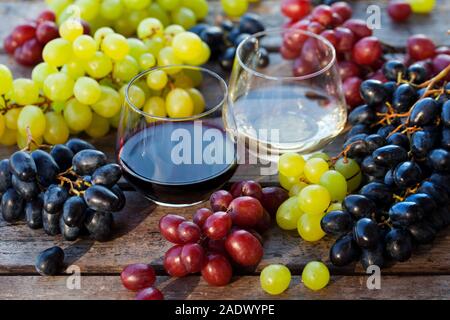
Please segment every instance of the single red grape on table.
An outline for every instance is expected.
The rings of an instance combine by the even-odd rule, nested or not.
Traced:
[[[403,0],[391,0],[388,5],[387,10],[387,11],[389,15],[394,21],[399,22],[403,22],[407,20],[408,20],[412,13],[412,9],[410,4],[407,2]]]

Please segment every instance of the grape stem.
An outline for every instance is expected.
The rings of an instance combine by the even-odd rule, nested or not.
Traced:
[[[76,189],[78,188],[79,189],[83,187],[88,187],[92,186],[92,184],[86,181],[75,172],[73,171],[73,167],[70,167],[65,171],[61,173],[57,176],[57,178],[60,182],[61,187],[62,186],[66,183],[70,186],[70,190],[68,191],[75,195],[79,196],[84,194],[84,191],[80,191]],[[75,182],[66,176],[70,175],[76,178]]]
[[[51,149],[52,147],[51,145],[43,144],[38,143],[32,136],[30,127],[28,126],[26,127],[27,137],[27,142],[26,147],[21,150],[22,151],[28,152],[31,151],[33,145],[37,147],[37,149]]]

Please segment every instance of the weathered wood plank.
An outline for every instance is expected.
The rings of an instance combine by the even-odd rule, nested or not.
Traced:
[[[450,276],[425,276],[421,277],[407,276],[394,277],[390,276],[381,277],[381,290],[368,290],[366,284],[367,276],[333,276],[329,285],[318,292],[314,292],[306,288],[301,282],[301,276],[293,276],[289,289],[279,296],[272,296],[265,293],[260,287],[258,276],[236,277],[227,287],[211,287],[198,276],[190,276],[178,279],[165,277],[158,277],[156,286],[164,293],[166,299],[188,300],[213,300],[234,299],[238,297],[243,300],[275,299],[288,300],[309,300],[328,299],[349,300],[372,299],[450,299]],[[63,276],[53,277],[25,276],[0,276],[0,299],[10,299],[59,300],[63,299],[74,300],[84,299],[89,300],[108,300],[133,299],[135,294],[122,287],[118,276],[81,276],[81,289],[69,290],[66,285],[67,277]]]

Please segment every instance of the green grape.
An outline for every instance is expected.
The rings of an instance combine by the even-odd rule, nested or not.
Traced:
[[[304,240],[309,242],[313,242],[317,241],[321,239],[325,236],[325,232],[322,229],[320,223],[324,214],[316,214],[304,213],[298,221],[297,229],[299,234],[302,238]]]
[[[114,30],[108,27],[100,27],[94,34],[94,39],[96,42],[98,47],[100,47],[105,37],[110,34],[114,34],[115,33]]]
[[[300,217],[305,213],[301,210],[298,205],[298,197],[291,197],[283,202],[278,209],[276,214],[276,218],[277,224],[281,229],[286,230],[295,230],[297,227],[297,223]]]
[[[90,36],[86,35],[82,35],[75,39],[73,43],[72,48],[74,54],[77,58],[86,60],[91,58],[94,57],[94,56],[97,51],[98,47],[97,42]]]
[[[208,46],[205,42],[202,42],[201,45],[201,49],[200,54],[197,58],[193,59],[190,58],[190,57],[185,60],[185,62],[191,65],[197,66],[205,64],[209,59],[211,54],[210,48]]]
[[[110,126],[108,119],[102,117],[94,113],[92,119],[92,121],[90,125],[85,131],[90,137],[95,138],[99,138],[104,136],[109,132]]]
[[[119,127],[121,118],[121,112],[118,112],[117,114],[110,118],[109,117],[109,122],[111,126],[112,127],[116,129]]]
[[[100,78],[106,77],[108,74],[112,72],[113,65],[111,60],[108,56],[101,52],[96,52],[95,56],[91,59],[87,61],[86,60],[85,69],[87,73],[90,77],[99,79]]]
[[[22,108],[11,108],[13,109],[9,109],[5,114],[5,121],[6,127],[12,130],[17,130],[17,121]]]
[[[0,95],[1,95],[5,94],[11,90],[13,82],[13,77],[11,72],[7,66],[2,64],[0,64]]]
[[[320,158],[314,158],[306,161],[304,168],[304,172],[305,176],[309,182],[314,183],[319,183],[320,179],[320,178],[324,172],[328,171],[329,169],[328,163],[324,160]]]
[[[239,17],[245,13],[247,11],[248,7],[248,1],[246,0],[221,0],[222,7],[224,11],[228,16],[235,17]]]
[[[161,37],[153,37],[155,38],[143,40],[147,48],[148,53],[150,53],[156,57],[157,57],[159,53],[165,46],[165,40]]]
[[[144,42],[138,39],[134,38],[128,38],[127,40],[129,47],[129,55],[133,57],[135,60],[139,60],[142,55],[147,53],[147,47]]]
[[[120,95],[117,91],[112,88],[105,86],[100,86],[101,91],[101,95],[99,100],[94,104],[91,107],[97,114],[105,118],[110,118],[117,114],[121,109],[121,99]]]
[[[147,100],[147,101],[144,106],[143,111],[150,115],[158,117],[167,117],[165,102],[161,97],[152,97]],[[146,120],[149,123],[156,121],[157,120],[153,118],[148,116],[147,115]]]
[[[139,87],[144,93],[146,98],[150,97],[155,95],[155,92],[161,92],[157,90],[154,90],[150,89],[146,83],[146,80],[143,78],[142,78],[135,82],[135,85]]]
[[[17,120],[17,125],[18,133],[23,136],[27,136],[29,130],[33,138],[43,137],[46,126],[46,120],[42,109],[36,106],[32,105],[27,105],[21,111]]]
[[[181,0],[181,6],[188,8],[192,10],[196,16],[197,19],[200,20],[204,19],[208,14],[209,9],[208,4],[206,0]]]
[[[172,118],[180,118],[189,117],[193,115],[194,107],[193,102],[187,91],[179,88],[175,88],[168,93],[166,97],[166,104],[167,114]]]
[[[16,136],[17,146],[21,149],[28,147],[28,136],[24,136],[22,135],[18,132],[16,132]],[[43,137],[33,137],[33,140],[37,143],[34,143],[30,144],[30,151],[34,151],[34,150],[38,149],[38,145],[41,145],[43,142]]]
[[[194,88],[188,88],[190,89],[186,89],[193,102],[194,106],[194,115],[201,114],[203,111],[204,113],[206,103],[202,94],[200,91]]]
[[[123,60],[118,61],[114,64],[113,71],[113,78],[122,82],[128,82],[139,73],[140,70],[137,61],[131,56],[127,55]]]
[[[347,193],[347,182],[345,178],[342,174],[337,171],[333,170],[326,171],[321,177],[319,184],[326,188],[329,191],[332,201],[342,201],[345,197]]]
[[[148,7],[151,2],[151,0],[122,0],[122,1],[127,8],[133,10],[141,10],[147,7]]]
[[[299,182],[294,184],[289,191],[289,196],[298,196],[303,189],[307,186],[309,185],[302,181]]]
[[[125,37],[119,34],[108,34],[104,39],[101,45],[102,51],[113,60],[121,60],[125,58],[129,51],[128,43]]]
[[[320,185],[310,185],[302,189],[298,197],[299,202],[299,206],[302,211],[306,213],[312,214],[316,214],[318,215],[323,214],[328,207],[331,201],[330,194],[326,188]]]
[[[162,35],[163,33],[164,27],[162,23],[158,19],[154,18],[147,18],[143,20],[142,20],[139,25],[137,29],[137,34],[140,39],[144,39],[151,38],[155,36]]]
[[[140,109],[144,106],[146,98],[145,93],[140,87],[136,85],[133,85],[128,88],[128,96],[129,100],[133,105],[139,109]],[[127,89],[127,85],[125,85],[120,89],[119,93],[121,96],[121,101],[125,101],[125,94]]]
[[[144,53],[146,54],[141,55],[139,59],[139,65],[141,70],[147,70],[153,68],[156,64],[156,60],[153,54],[149,53]]]
[[[199,36],[191,32],[181,32],[176,35],[173,39],[172,45],[173,51],[177,58],[181,60],[186,60],[191,59],[195,60],[201,55],[202,49],[202,41]]]
[[[172,81],[174,86],[180,88],[184,89],[188,89],[193,87],[193,80],[187,75],[182,71],[180,71],[180,72],[172,76]]]
[[[80,10],[81,17],[83,20],[90,21],[94,20],[98,15],[100,11],[100,1],[90,0],[75,0],[75,4]]]
[[[300,155],[296,153],[286,153],[282,155],[281,155],[278,162],[278,169],[281,174],[285,176],[292,176],[294,177],[299,176],[303,173],[304,165],[305,167],[305,162],[304,158]]]
[[[34,67],[32,73],[31,77],[34,82],[41,88],[42,88],[44,82],[47,77],[51,74],[57,73],[58,71],[57,67],[52,66],[45,62],[42,62]]]
[[[75,80],[85,75],[85,61],[77,59],[72,59],[62,67],[61,71],[69,76],[73,79]]]
[[[70,99],[67,103],[64,109],[64,118],[70,130],[77,132],[87,129],[91,123],[93,116],[92,112],[90,107],[81,103],[75,99]]]
[[[173,48],[169,47],[165,47],[159,52],[158,57],[158,66],[166,66],[181,65],[182,61],[178,58],[176,57],[174,53]],[[182,70],[179,68],[168,68],[164,70],[165,72],[171,75],[177,73]]]
[[[186,29],[187,30],[195,26],[197,18],[195,14],[192,10],[185,7],[179,7],[171,12],[171,16],[173,23],[180,25]]]
[[[192,87],[198,87],[203,81],[203,76],[201,71],[193,68],[191,69],[188,68],[183,70],[183,73],[189,77],[192,81]]]
[[[66,102],[56,101],[52,101],[51,103],[51,107],[54,111],[59,113],[63,111],[66,105]]]
[[[141,21],[147,18],[148,16],[148,14],[146,10],[141,10],[139,11],[132,11],[128,14],[127,19],[128,22],[132,29],[136,31]]]
[[[6,127],[6,122],[5,117],[4,115],[0,113],[0,138],[1,138],[5,131]]]
[[[345,159],[341,157],[335,164],[335,170],[339,172],[346,178],[347,182],[348,193],[352,192],[359,188],[362,180],[362,175],[360,167],[356,161],[349,158]]]
[[[101,3],[100,12],[101,16],[109,20],[115,20],[119,18],[122,14],[124,10],[123,5],[121,0],[103,0]]]
[[[323,152],[318,152],[316,153],[315,153],[309,157],[309,159],[316,158],[320,158],[328,162],[331,160],[330,156],[327,154]]]
[[[118,33],[126,37],[130,37],[134,35],[136,31],[136,29],[131,25],[126,17],[121,17],[123,18],[117,19],[114,23],[114,30]]]
[[[97,81],[91,78],[87,77],[80,77],[75,83],[73,91],[74,95],[77,100],[83,104],[90,105],[94,104],[99,100],[101,95],[101,91],[100,86]]]
[[[317,261],[312,261],[307,264],[303,270],[302,275],[302,281],[306,287],[314,291],[317,291],[327,286],[329,282],[330,278],[330,274],[328,269],[324,263]]]
[[[56,15],[60,15],[66,7],[70,5],[72,2],[72,0],[45,0],[46,3],[51,10],[55,12]]]
[[[174,37],[178,34],[185,32],[187,31],[182,27],[183,26],[173,24],[166,27],[164,31],[164,35],[166,42],[166,43],[168,46],[172,45]]]
[[[3,133],[0,137],[0,144],[1,144],[5,146],[11,146],[17,143],[17,131],[12,129],[6,128],[5,129]]]
[[[61,24],[59,28],[60,37],[68,41],[72,42],[76,39],[83,34],[83,27],[81,23],[78,20],[74,19],[68,19]]]
[[[170,18],[166,11],[162,8],[161,7],[157,2],[153,2],[150,6],[148,10],[148,16],[158,19],[163,25],[164,26],[168,26],[170,23]]]
[[[301,176],[295,177],[287,177],[281,174],[280,173],[278,177],[279,179],[280,185],[285,189],[289,191],[294,185],[300,182],[300,180]]]
[[[180,4],[180,0],[157,0],[157,2],[161,7],[163,9],[167,11],[171,11],[178,7]]]
[[[168,81],[167,73],[162,70],[156,70],[151,72],[147,75],[146,82],[149,88],[153,90],[159,90],[163,89],[166,85]]]
[[[286,266],[278,264],[273,264],[268,266],[263,269],[260,275],[260,281],[262,289],[266,292],[272,295],[278,295],[282,293],[288,289],[291,279],[291,272]]]
[[[43,89],[44,93],[50,100],[57,101],[66,101],[72,96],[74,87],[74,80],[68,75],[62,72],[59,72],[54,74],[49,75],[44,82]]]
[[[342,203],[340,202],[334,202],[336,203],[331,203],[327,210],[326,209],[326,213],[333,211],[340,210],[342,210]]]
[[[46,44],[43,50],[43,60],[50,65],[55,67],[59,67],[63,65],[69,61],[72,55],[72,47],[70,42],[66,40],[61,38],[56,39],[52,40]]]
[[[11,97],[16,103],[20,105],[24,105],[36,103],[39,97],[39,86],[31,79],[20,78],[13,81],[11,93]]]
[[[60,113],[54,112],[46,112],[45,115],[46,123],[46,127],[44,135],[44,140],[48,143],[53,145],[58,144],[63,144],[68,140],[69,136],[69,129],[66,123],[64,117]]]
[[[408,4],[409,2],[411,6],[414,13],[430,13],[433,9],[435,7],[436,1],[434,0],[407,0]]]

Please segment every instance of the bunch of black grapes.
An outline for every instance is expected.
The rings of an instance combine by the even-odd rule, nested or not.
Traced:
[[[224,70],[228,71],[232,69],[233,63],[236,53],[237,46],[250,35],[264,31],[265,28],[259,16],[253,13],[245,13],[240,19],[239,23],[236,26],[231,20],[225,20],[218,26],[214,26],[203,23],[197,25],[189,30],[200,36],[203,41],[208,44],[211,51],[211,59],[217,59],[220,65]],[[251,55],[252,61],[245,61],[245,63],[252,63],[255,67],[264,68],[269,64],[270,60],[268,51],[263,47],[259,46],[255,38],[255,42],[248,42],[248,48],[243,48],[257,54]]]
[[[401,262],[408,260],[418,245],[431,243],[435,238],[437,233],[450,224],[450,84],[444,82],[449,67],[430,81],[426,70],[420,65],[413,65],[407,68],[402,62],[392,60],[385,63],[383,73],[389,81],[385,83],[375,80],[364,81],[359,89],[365,104],[354,109],[349,116],[349,122],[353,126],[348,135],[342,154],[356,160],[360,165],[364,178],[359,194],[349,195],[344,199],[342,211],[334,211],[324,217],[321,224],[326,233],[339,237],[330,250],[330,260],[334,265],[343,266],[359,259],[365,269],[370,265],[385,266],[388,261]]]
[[[48,235],[56,235],[61,233],[66,240],[73,241],[83,234],[89,234],[94,240],[105,241],[110,238],[113,226],[113,219],[112,212],[120,211],[125,206],[125,196],[117,184],[122,174],[120,166],[113,163],[108,164],[106,155],[87,142],[79,139],[71,139],[64,145],[60,144],[53,146],[49,152],[38,149],[31,152],[24,150],[13,153],[10,158],[0,161],[0,186],[1,204],[0,209],[4,220],[9,223],[14,223],[25,218],[27,225],[33,229],[43,228]]]

